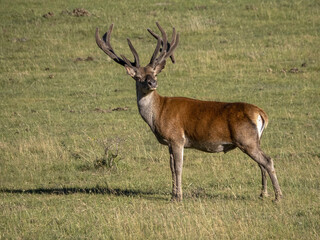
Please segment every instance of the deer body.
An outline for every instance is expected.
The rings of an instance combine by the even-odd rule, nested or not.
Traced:
[[[137,93],[137,99],[139,112],[161,144],[169,145],[172,143],[179,143],[185,148],[194,148],[202,151],[215,153],[218,152],[227,152],[239,146],[236,140],[242,137],[247,138],[246,134],[250,134],[247,130],[246,125],[251,124],[252,131],[256,131],[257,139],[265,126],[258,128],[258,120],[260,116],[266,124],[268,120],[266,115],[263,110],[253,105],[245,103],[230,103],[207,101],[202,101],[194,99],[179,97],[162,97],[155,91],[148,94]],[[243,124],[247,131],[241,132],[236,129],[240,129]]]
[[[99,47],[117,63],[124,66],[128,73],[136,82],[137,103],[140,115],[148,125],[160,143],[168,146],[170,155],[170,165],[172,176],[172,200],[182,200],[182,189],[181,182],[184,148],[192,148],[207,152],[227,152],[235,148],[238,148],[252,158],[259,166],[261,170],[262,182],[261,197],[267,196],[267,174],[269,175],[275,192],[275,199],[279,200],[282,194],[276,175],[272,159],[263,152],[260,147],[260,139],[264,130],[268,123],[268,118],[265,112],[260,108],[254,105],[240,102],[234,103],[207,101],[203,101],[181,97],[163,97],[158,94],[156,90],[157,86],[157,75],[164,69],[166,62],[166,58],[170,57],[173,63],[175,62],[173,52],[179,41],[179,35],[175,33],[175,28],[173,31],[172,41],[168,44],[166,34],[157,22],[157,25],[162,34],[162,38],[149,29],[148,30],[157,40],[157,45],[149,64],[144,67],[140,67],[138,55],[128,38],[128,44],[135,58],[134,62],[129,61],[125,56],[117,56],[110,44],[110,36],[113,28],[113,24],[101,40],[97,28],[96,35],[96,40]]]

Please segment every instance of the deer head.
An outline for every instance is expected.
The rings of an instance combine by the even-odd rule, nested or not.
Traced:
[[[167,41],[167,37],[166,33],[160,25],[157,22],[156,24],[161,33],[162,37],[156,34],[151,30],[147,29],[152,36],[157,39],[157,44],[153,54],[148,65],[141,68],[138,54],[129,39],[127,39],[129,47],[134,57],[134,62],[132,62],[123,55],[118,56],[113,49],[110,43],[110,39],[113,28],[114,25],[112,23],[107,33],[106,31],[101,40],[99,34],[99,30],[97,27],[95,36],[97,44],[107,55],[117,63],[125,67],[127,72],[137,83],[141,88],[144,93],[149,93],[147,92],[154,91],[157,87],[157,75],[165,68],[166,60],[169,56],[174,64],[175,62],[173,53],[178,44],[179,40],[179,34],[176,33],[175,28],[173,28],[172,39],[170,43]]]

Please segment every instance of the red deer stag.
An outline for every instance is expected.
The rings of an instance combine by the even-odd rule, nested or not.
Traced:
[[[140,115],[149,126],[160,143],[168,146],[170,155],[170,164],[172,175],[172,200],[182,201],[182,191],[181,182],[184,148],[194,148],[203,151],[212,153],[221,152],[227,152],[237,147],[258,163],[261,170],[262,180],[262,186],[261,197],[267,196],[267,172],[272,182],[275,194],[275,200],[280,200],[282,195],[275,171],[274,167],[273,160],[264,153],[260,147],[260,139],[262,134],[268,123],[268,118],[265,112],[257,106],[246,103],[239,102],[233,103],[209,101],[203,101],[181,97],[164,97],[159,95],[156,90],[157,86],[157,75],[165,68],[166,60],[169,56],[172,62],[175,62],[173,53],[179,42],[179,36],[173,27],[172,41],[168,43],[166,33],[157,22],[156,24],[160,31],[162,36],[159,36],[149,29],[148,30],[153,37],[157,39],[157,44],[152,56],[149,64],[144,67],[140,66],[139,57],[130,40],[127,39],[130,49],[134,57],[134,62],[129,61],[124,55],[117,56],[110,43],[110,39],[113,28],[113,23],[101,39],[99,35],[99,30],[97,27],[95,36],[97,44],[107,55],[117,63],[123,66],[127,72],[136,82],[136,88],[137,102]]]

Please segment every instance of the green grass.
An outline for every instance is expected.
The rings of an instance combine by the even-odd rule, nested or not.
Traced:
[[[2,0],[0,12],[1,40],[0,64],[0,239],[263,239],[320,239],[320,153],[319,149],[320,109],[320,50],[320,4],[316,1],[184,1],[85,1],[10,1]],[[159,75],[159,93],[168,96],[183,96],[206,100],[250,102],[263,108],[269,115],[270,123],[263,136],[262,147],[273,158],[284,197],[280,204],[272,203],[273,197],[263,200],[258,199],[260,187],[260,171],[257,165],[238,150],[225,154],[208,154],[193,150],[186,150],[183,177],[184,202],[170,203],[171,177],[167,148],[159,144],[137,111],[134,81],[96,46],[94,34],[96,26],[105,32],[111,23],[115,23],[112,41],[115,50],[131,58],[126,38],[131,39],[145,65],[148,61],[157,42],[147,33],[146,28],[156,29],[156,20],[170,33],[174,25],[180,34],[180,43],[175,52],[177,64],[168,63],[165,70]],[[70,14],[74,8],[85,8],[90,16],[77,17]],[[77,61],[77,59],[91,57],[94,61]],[[48,11],[55,13],[53,17],[43,17]],[[119,107],[128,109],[124,111],[110,111]],[[110,156],[104,156],[106,147]],[[272,193],[271,181],[268,192]],[[119,155],[113,159],[111,153]]]

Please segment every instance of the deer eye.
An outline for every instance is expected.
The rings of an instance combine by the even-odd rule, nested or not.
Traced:
[[[142,79],[142,77],[140,73],[136,73],[136,76],[135,77],[140,80]]]

